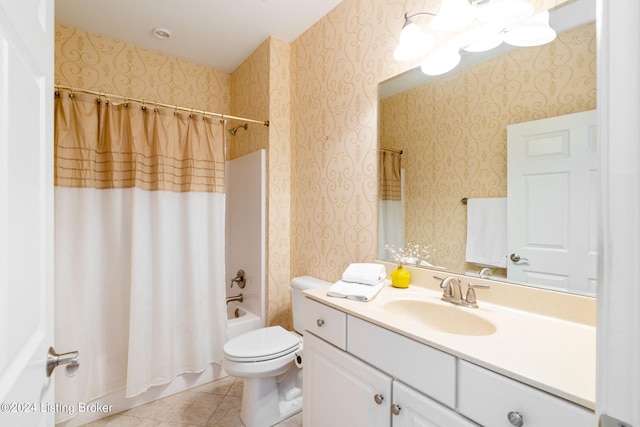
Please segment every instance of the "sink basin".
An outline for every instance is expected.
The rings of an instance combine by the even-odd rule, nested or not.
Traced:
[[[496,330],[495,325],[489,321],[472,313],[470,309],[458,306],[438,304],[426,301],[409,299],[401,299],[388,302],[383,305],[384,310],[398,318],[408,321],[420,322],[434,329],[444,332],[452,334],[475,336],[480,336],[493,334]]]

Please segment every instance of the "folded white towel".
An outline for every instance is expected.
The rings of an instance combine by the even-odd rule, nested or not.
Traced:
[[[342,281],[370,285],[379,285],[386,277],[386,271],[384,265],[373,263],[351,263],[342,274]]]
[[[366,285],[364,284],[347,282],[340,280],[332,285],[329,289],[327,293],[328,296],[351,299],[365,302],[369,301],[375,297],[384,285],[384,280],[376,285]]]

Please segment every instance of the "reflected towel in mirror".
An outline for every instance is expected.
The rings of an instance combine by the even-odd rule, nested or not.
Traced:
[[[467,231],[466,262],[487,266],[506,268],[507,258],[507,198],[469,198],[467,204]]]

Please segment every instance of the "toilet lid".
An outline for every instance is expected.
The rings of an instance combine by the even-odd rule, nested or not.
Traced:
[[[301,338],[291,333],[279,326],[272,326],[251,331],[231,339],[224,346],[224,353],[229,360],[240,361],[261,361],[273,359],[290,353],[297,350],[300,346]]]

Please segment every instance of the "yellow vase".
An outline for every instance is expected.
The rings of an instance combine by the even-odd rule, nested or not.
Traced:
[[[391,274],[391,282],[393,287],[400,288],[408,288],[411,280],[411,276],[410,272],[406,270],[400,264],[397,269],[394,270]]]

